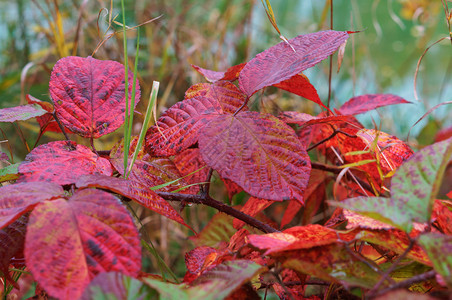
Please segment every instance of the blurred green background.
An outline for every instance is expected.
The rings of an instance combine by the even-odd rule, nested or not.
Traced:
[[[393,93],[415,103],[384,108],[358,116],[368,128],[379,127],[384,131],[405,139],[411,126],[430,108],[439,103],[451,100],[452,88],[451,74],[452,68],[451,43],[447,40],[432,47],[426,55],[419,70],[418,83],[419,103],[414,98],[413,83],[417,62],[427,47],[439,39],[449,34],[441,0],[382,0],[378,1],[334,0],[333,5],[333,27],[337,30],[362,31],[352,35],[348,42],[341,70],[337,73],[337,54],[333,60],[332,93],[332,107],[338,107],[353,96],[371,93]],[[160,19],[140,27],[139,77],[143,98],[137,110],[145,111],[153,79],[160,82],[158,109],[162,111],[183,98],[185,92],[192,84],[205,81],[189,64],[195,64],[204,68],[222,71],[233,65],[249,60],[260,51],[280,42],[279,36],[269,22],[261,1],[257,0],[126,0],[126,21],[128,26],[135,26],[161,15]],[[57,60],[67,55],[92,56],[98,59],[109,59],[124,62],[122,34],[112,35],[109,40],[104,38],[122,28],[113,22],[109,28],[110,17],[121,22],[120,1],[103,1],[74,0],[70,1],[46,0],[0,0],[0,108],[11,107],[26,103],[26,93],[49,102],[48,83],[51,69]],[[288,38],[330,28],[330,0],[271,0],[277,23],[283,35]],[[167,219],[139,210],[143,223],[150,228],[151,236],[165,261],[180,275],[184,273],[183,259],[177,255],[192,248],[186,241],[187,230],[174,225]],[[22,132],[30,148],[34,145],[39,132],[39,126],[34,120],[16,124],[0,123],[0,151],[9,154],[9,145],[17,163],[24,158],[28,151],[19,137]],[[431,143],[438,130],[452,125],[450,106],[443,106],[413,128],[410,141],[412,146],[417,147]],[[255,95],[256,102],[260,100],[267,111],[294,110],[315,114],[321,111],[316,105],[297,96],[269,89],[264,96]],[[326,103],[328,91],[329,60],[324,61],[305,73],[316,88],[322,100]],[[201,229],[214,212],[187,208],[185,213],[190,225],[197,230]],[[95,142],[97,150],[108,150],[122,137],[122,129],[101,139]],[[128,31],[129,63],[134,61],[136,30]],[[62,134],[50,133],[40,140],[39,144],[56,139],[63,139]],[[141,118],[137,116],[134,131],[139,132]],[[72,137],[79,143],[88,144],[82,138]]]

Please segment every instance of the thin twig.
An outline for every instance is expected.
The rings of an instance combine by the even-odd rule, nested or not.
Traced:
[[[186,203],[190,203],[201,204],[212,207],[222,212],[238,219],[244,222],[249,225],[254,227],[266,233],[270,233],[279,232],[278,230],[234,208],[214,199],[207,195],[195,195],[185,194],[166,192],[157,192],[157,194],[163,198],[168,201],[181,201]]]
[[[376,294],[379,288],[384,281],[390,278],[389,276],[396,268],[401,261],[403,259],[404,259],[414,246],[414,241],[407,233],[410,243],[406,250],[404,251],[384,274],[382,277],[373,288],[369,291],[368,296],[371,297]]]
[[[396,283],[385,289],[379,291],[375,294],[373,295],[374,297],[382,295],[394,290],[408,287],[415,283],[424,281],[432,278],[435,277],[436,273],[433,269],[430,271],[414,276],[409,279]]]
[[[55,112],[52,114],[59,127],[66,139],[67,140],[69,141],[70,140],[67,134],[64,129],[64,128],[60,122]]]

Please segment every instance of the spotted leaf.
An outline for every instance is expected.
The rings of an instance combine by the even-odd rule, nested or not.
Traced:
[[[36,148],[27,155],[25,160],[19,167],[19,171],[22,175],[19,179],[20,182],[43,181],[54,182],[63,185],[75,183],[79,177],[83,175],[94,174],[112,175],[113,170],[110,162],[106,159],[101,157],[94,153],[88,148],[70,141],[54,141],[40,146]]]
[[[56,63],[52,71],[49,86],[49,91],[54,104],[56,113],[62,124],[73,132],[88,138],[96,138],[112,132],[121,126],[124,121],[126,104],[125,93],[124,66],[118,62],[97,60],[91,57],[82,58],[82,57],[69,56],[61,59]],[[133,82],[133,73],[129,72],[128,83],[129,99],[130,104]],[[140,88],[137,80],[136,86],[135,105],[140,101]]]
[[[39,204],[31,214],[27,230],[25,249],[25,256],[26,264],[36,280],[47,292],[51,296],[62,299],[78,299],[82,294],[84,289],[97,274],[103,272],[118,271],[127,275],[136,276],[141,267],[141,249],[139,236],[132,219],[127,211],[113,195],[99,190],[87,189],[77,191],[69,200],[59,199]]]
[[[293,199],[303,202],[303,194],[308,182],[310,170],[310,161],[305,149],[298,140],[293,130],[274,116],[253,112],[244,112],[236,115],[221,115],[214,119],[203,129],[199,139],[199,145],[203,160],[224,178],[232,180],[253,196],[260,198],[279,201]]]
[[[282,42],[270,48],[259,54],[245,65],[239,76],[239,87],[246,95],[250,96],[259,90],[265,87],[274,85],[290,78],[315,65],[332,54],[347,40],[349,36],[347,32],[331,31],[323,31],[299,36],[289,40],[288,42]]]

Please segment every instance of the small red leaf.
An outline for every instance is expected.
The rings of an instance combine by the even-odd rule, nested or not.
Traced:
[[[45,182],[28,182],[26,183],[17,183],[0,187],[0,228],[6,227],[20,217],[20,216],[33,209],[38,203],[60,197],[64,195],[64,191],[61,186],[53,183]]]
[[[0,109],[0,122],[11,122],[28,120],[28,119],[45,115],[48,112],[36,104],[28,104],[24,105],[15,107]]]
[[[23,175],[19,178],[19,182],[42,181],[54,182],[63,185],[75,183],[81,175],[99,174],[111,176],[113,171],[111,164],[107,159],[100,157],[88,148],[71,141],[55,141],[37,147],[26,156],[26,160],[19,166],[19,172]]]
[[[215,170],[224,178],[232,180],[242,187],[245,191],[254,196],[260,198],[279,201],[293,199],[303,202],[303,194],[308,181],[310,170],[310,161],[306,151],[299,141],[292,129],[274,116],[253,112],[241,112],[235,116],[231,115],[222,115],[215,118],[202,130],[199,140],[200,150],[204,161]]]
[[[36,118],[43,132],[48,131],[57,132],[61,132],[61,130],[58,125],[53,116],[54,108],[53,104],[38,99],[27,93],[26,98],[26,99],[29,104],[37,104],[42,107],[42,108],[48,112],[44,115]]]
[[[314,102],[318,104],[328,110],[329,110],[322,102],[318,95],[317,91],[313,85],[309,81],[306,76],[298,74],[286,80],[276,84],[274,86],[305,98]]]
[[[141,267],[141,250],[139,236],[132,219],[127,211],[113,195],[99,190],[85,189],[76,192],[68,201],[61,199],[39,204],[31,214],[27,230],[25,249],[26,264],[39,284],[53,297],[64,299],[78,299],[89,282],[100,272],[119,271],[128,275],[136,276]]]
[[[368,95],[363,95],[352,98],[345,103],[339,110],[340,113],[344,115],[354,115],[359,114],[376,109],[376,108],[384,106],[397,104],[412,103],[398,96],[390,94],[366,94]]]
[[[185,262],[187,271],[184,277],[184,283],[190,283],[198,277],[205,271],[211,269],[225,260],[224,257],[227,253],[227,250],[218,250],[212,247],[202,246],[203,247],[198,247],[185,254]]]
[[[173,161],[180,173],[184,176],[189,174],[198,170],[198,172],[184,178],[188,184],[194,184],[201,183],[206,181],[208,172],[208,168],[202,168],[206,166],[199,153],[198,147],[193,149],[187,149],[180,153],[175,156]],[[199,192],[199,186],[194,186],[194,192]]]
[[[230,67],[226,72],[221,72],[204,69],[198,66],[194,65],[192,65],[193,68],[205,77],[208,81],[213,83],[222,80],[229,81],[233,81],[237,80],[241,71],[246,64],[247,63],[241,63],[241,64]]]
[[[207,122],[223,112],[218,101],[212,98],[201,96],[187,99],[177,103],[162,114],[157,123],[149,129],[146,135],[146,148],[152,155],[159,156],[170,156],[181,152],[197,142],[199,134],[199,130],[204,127]]]
[[[339,46],[348,39],[348,33],[336,31],[323,31],[305,35],[301,35],[286,42],[282,42],[266,50],[247,63],[240,73],[239,80],[239,86],[242,91],[249,96],[253,94],[257,91],[265,87],[274,85],[290,78],[313,66],[323,60],[336,51]]]
[[[262,250],[267,249],[265,255],[284,251],[306,249],[336,243],[341,239],[346,239],[346,235],[340,237],[336,231],[316,224],[311,224],[306,226],[298,226],[290,228],[280,233],[273,233],[262,235],[250,235],[247,237],[251,245]]]
[[[124,66],[117,62],[108,60],[104,61],[98,60],[91,57],[86,58],[71,56],[60,59],[53,68],[49,85],[49,91],[55,106],[55,111],[62,124],[73,132],[85,137],[91,137],[96,138],[112,132],[121,126],[124,121],[126,102],[125,95]],[[129,95],[130,102],[133,82],[133,73],[129,72],[128,84]],[[140,88],[137,80],[136,86],[135,105],[140,101]]]
[[[171,219],[191,229],[184,221],[180,215],[169,203],[147,187],[136,181],[100,175],[86,175],[81,177],[75,184],[79,188],[95,187],[109,190],[129,198],[141,205],[170,219]]]
[[[225,81],[221,81],[212,84],[204,83],[197,84],[192,86],[186,91],[185,95],[185,99],[193,98],[199,96],[203,96],[212,98],[218,101],[224,113],[229,113],[233,114],[245,103],[246,97],[236,86],[229,82]],[[241,110],[247,110],[247,107],[245,107]]]
[[[240,211],[244,213],[253,217],[255,216],[273,203],[273,201],[266,200],[253,197],[250,197]],[[245,225],[246,224],[242,221],[237,219],[234,219],[233,224],[234,228],[238,230],[239,229]]]

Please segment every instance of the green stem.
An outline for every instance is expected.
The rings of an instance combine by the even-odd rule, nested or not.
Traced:
[[[125,93],[126,107],[125,112],[124,135],[124,170],[126,170],[128,165],[128,159],[130,143],[130,137],[128,137],[129,117],[129,108],[128,85],[128,62],[127,47],[126,26],[124,0],[121,0],[121,4],[123,21],[123,37],[124,59],[124,79]]]

